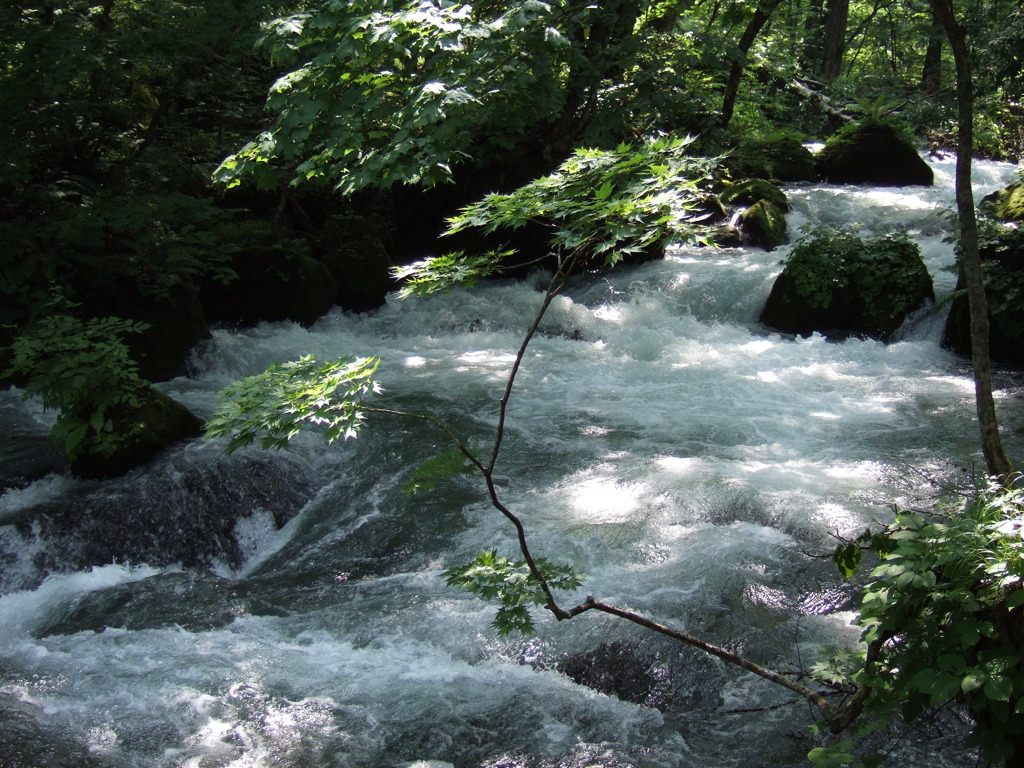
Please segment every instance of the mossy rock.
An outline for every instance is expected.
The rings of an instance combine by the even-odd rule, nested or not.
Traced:
[[[816,158],[820,175],[825,181],[835,184],[857,184],[881,186],[932,186],[934,179],[933,172],[909,140],[899,130],[885,123],[871,122],[846,126],[830,138]]]
[[[1016,223],[1024,226],[1024,182],[1017,182],[1005,188],[987,195],[983,200],[980,207],[985,215],[999,221]]]
[[[818,230],[797,244],[774,284],[760,319],[763,324],[782,332],[806,336],[818,331],[831,338],[862,336],[889,341],[910,313],[934,298],[932,281],[916,244],[903,236],[883,236],[864,241],[852,234]]]
[[[720,202],[728,206],[750,206],[761,200],[767,200],[784,213],[790,210],[787,196],[776,184],[764,179],[755,178],[736,182],[726,187],[719,195]]]
[[[189,411],[186,407],[155,388],[146,386],[137,407],[120,406],[111,416],[114,432],[129,435],[111,455],[85,453],[71,460],[71,472],[79,477],[92,478],[114,477],[122,475],[134,468],[149,462],[161,451],[180,441],[196,437],[202,433],[203,422]]]
[[[330,309],[338,292],[338,283],[324,264],[306,254],[292,252],[278,245],[259,245],[242,248],[231,256],[227,266],[236,273],[238,278],[226,284],[210,283],[201,292],[202,304],[207,320],[247,326],[261,322],[289,320],[303,324],[311,324]]]
[[[990,328],[989,338],[990,356],[994,361],[1017,367],[1024,367],[1024,230],[1013,227],[995,226],[982,226],[979,230],[979,249],[983,267]],[[943,346],[967,357],[971,356],[969,305],[961,273],[944,330]]]
[[[360,312],[374,309],[384,304],[387,293],[396,287],[389,271],[394,264],[388,244],[390,228],[381,218],[350,215],[337,215],[331,217],[321,234],[318,251],[320,261],[325,265],[339,285],[334,301],[344,309]]]
[[[739,144],[726,161],[726,165],[736,177],[754,177],[775,179],[785,182],[797,182],[814,181],[818,179],[818,172],[813,154],[795,136],[781,136],[745,141]]]
[[[769,251],[787,242],[787,226],[784,211],[771,201],[762,199],[745,209],[740,216],[739,229],[742,235],[743,243],[753,247],[759,247]]]
[[[82,320],[106,317],[113,317],[144,322],[149,327],[141,332],[128,335],[124,340],[138,366],[140,376],[151,381],[162,381],[184,373],[188,353],[198,342],[210,337],[197,288],[180,283],[167,289],[160,295],[142,291],[136,282],[122,279],[109,282],[98,282],[82,292],[77,298],[79,305],[72,312]]]

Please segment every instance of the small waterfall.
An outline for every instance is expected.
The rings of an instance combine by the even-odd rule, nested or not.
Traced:
[[[460,475],[412,498],[401,490],[416,465],[447,445],[429,425],[385,417],[371,421],[359,439],[329,447],[306,435],[285,455],[246,450],[225,459],[216,444],[188,444],[120,481],[84,482],[67,478],[46,451],[46,418],[11,392],[0,397],[0,423],[17,438],[3,458],[33,465],[12,474],[0,503],[0,753],[34,768],[376,767],[439,759],[461,768],[647,768],[805,764],[807,712],[767,684],[605,616],[558,623],[539,612],[537,635],[501,638],[489,627],[494,607],[444,585],[440,572],[488,548],[515,554],[515,532],[494,513],[475,478]],[[855,642],[849,610],[856,586],[840,579],[827,559],[835,533],[850,535],[889,514],[890,504],[925,506],[937,492],[926,477],[949,479],[978,460],[969,366],[938,346],[935,313],[918,318],[894,343],[783,337],[758,325],[757,318],[787,250],[672,248],[665,259],[579,279],[554,302],[517,381],[497,483],[505,502],[523,517],[538,555],[574,562],[588,577],[581,593],[603,597],[787,670],[812,663],[819,648]],[[241,332],[220,331],[195,354],[194,376],[168,382],[165,389],[202,416],[212,413],[218,389],[275,361],[314,356],[379,355],[387,405],[438,415],[478,448],[486,447],[509,365],[541,293],[541,279],[399,302],[365,315],[330,314],[308,328],[280,322]],[[857,225],[867,234],[903,227],[919,241],[941,297],[954,287],[948,232],[953,160],[934,160],[935,188],[791,187],[790,232],[806,224]],[[914,768],[974,765],[953,727],[901,740],[897,759]],[[997,377],[1003,419],[1017,425],[1024,414],[1024,381],[1005,372]],[[979,161],[976,182],[979,195],[1013,180],[1014,167]],[[1020,454],[1022,434],[1010,431],[1010,449]]]

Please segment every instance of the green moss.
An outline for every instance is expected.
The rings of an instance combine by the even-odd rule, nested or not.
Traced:
[[[727,187],[718,197],[724,205],[751,205],[761,200],[767,200],[784,212],[789,210],[788,200],[784,192],[771,182],[763,179],[750,179],[737,182]]]
[[[815,181],[818,176],[813,155],[796,136],[782,134],[743,142],[733,150],[726,164],[732,173],[737,176],[770,178],[788,182]]]
[[[741,216],[741,229],[745,240],[766,250],[771,250],[787,242],[787,233],[786,220],[783,211],[770,201],[762,199],[745,210]]]
[[[885,123],[871,122],[847,125],[831,137],[817,157],[818,167],[826,181],[833,183],[870,184],[886,186],[932,185],[934,179],[932,170],[920,156],[913,144],[900,129]]]
[[[983,211],[990,217],[1000,221],[1013,222],[1024,225],[1024,182],[1017,182],[1005,188],[993,193],[985,198],[982,205]]]

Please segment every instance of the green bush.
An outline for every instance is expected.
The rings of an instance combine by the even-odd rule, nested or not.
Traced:
[[[853,677],[855,681],[871,688],[866,713],[886,722],[897,713],[911,721],[924,711],[958,699],[967,705],[975,725],[967,745],[980,747],[985,758],[997,762],[1016,754],[1024,744],[1024,584],[1024,494],[1019,490],[994,487],[972,495],[958,508],[943,514],[902,511],[882,534],[866,533],[859,542],[882,556],[863,592],[860,614],[855,623],[863,628],[862,641],[877,648],[877,658]],[[848,542],[836,552],[845,572],[860,558],[858,542]]]
[[[909,289],[904,293],[892,293],[891,285],[913,287],[920,278],[923,266],[918,247],[905,233],[885,234],[865,240],[850,232],[835,231],[825,227],[817,227],[801,238],[784,264],[787,273],[794,281],[797,293],[812,307],[828,309],[840,292],[855,292],[872,313],[893,318],[904,315],[920,303]]]

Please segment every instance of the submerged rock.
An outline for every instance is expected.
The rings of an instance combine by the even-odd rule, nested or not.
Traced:
[[[145,563],[157,568],[176,564],[186,568],[239,567],[263,537],[278,529],[301,509],[313,491],[307,468],[293,456],[235,454],[196,464],[189,458],[190,451],[168,456],[145,470],[115,481],[81,484],[60,498],[24,508],[0,530],[1,592],[32,588],[50,574],[72,572],[113,563]]]
[[[622,641],[603,643],[591,650],[580,654],[570,655],[557,663],[555,669],[577,683],[622,700],[654,708],[664,708],[674,697],[675,693],[673,680],[667,665],[652,652],[646,652]]]
[[[857,184],[884,186],[933,185],[934,173],[912,144],[898,130],[887,124],[878,122],[848,125],[830,138],[816,158],[821,177],[827,182],[835,184]]]

